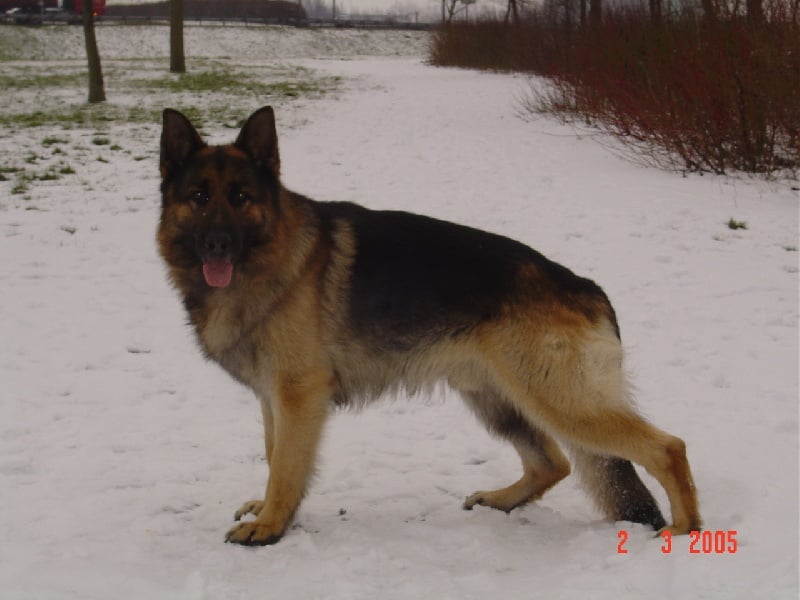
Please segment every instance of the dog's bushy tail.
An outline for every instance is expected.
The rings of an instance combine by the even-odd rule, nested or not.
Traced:
[[[616,457],[597,455],[581,449],[573,449],[572,453],[576,472],[583,485],[601,511],[609,518],[615,521],[628,521],[650,525],[657,531],[667,524],[654,498],[639,477],[630,461]]]

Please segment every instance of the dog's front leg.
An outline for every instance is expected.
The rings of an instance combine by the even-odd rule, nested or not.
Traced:
[[[267,464],[271,464],[275,436],[274,429],[274,421],[272,409],[272,403],[267,395],[258,394],[259,399],[262,412],[265,448],[265,453]],[[235,513],[234,518],[237,522],[244,516],[248,514],[258,515],[262,509],[264,504],[264,499],[258,499],[245,502]]]
[[[313,471],[318,445],[328,412],[333,379],[332,375],[326,371],[312,371],[299,376],[285,376],[280,379],[269,410],[274,437],[270,451],[270,440],[266,439],[270,472],[264,500],[254,511],[255,505],[245,512],[258,512],[255,520],[238,524],[228,532],[225,541],[247,545],[264,545],[276,543],[287,529],[305,493]],[[236,515],[243,514],[241,510]]]

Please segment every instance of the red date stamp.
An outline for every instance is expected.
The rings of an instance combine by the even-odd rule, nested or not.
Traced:
[[[690,531],[689,536],[688,552],[695,555],[726,554],[736,554],[738,550],[738,530],[718,531],[704,530],[702,531]],[[674,547],[673,534],[666,529],[659,534],[662,540],[661,553],[666,554],[672,554]],[[629,537],[627,530],[619,530],[617,536],[619,540],[617,548],[617,554],[628,554],[628,550],[625,546]]]

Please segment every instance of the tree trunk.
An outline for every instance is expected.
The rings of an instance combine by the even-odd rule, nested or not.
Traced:
[[[89,88],[88,99],[88,103],[98,103],[106,100],[104,86],[100,57],[95,34],[92,0],[84,0],[82,14],[86,51],[87,55],[88,67]]]
[[[765,20],[763,6],[763,0],[746,0],[747,17],[751,25],[762,25]]]
[[[654,23],[660,23],[662,16],[662,4],[661,0],[649,0],[650,14],[651,21]]]
[[[715,21],[717,18],[717,12],[716,7],[713,0],[701,0],[701,5],[703,9],[704,17],[709,21]]]
[[[174,73],[186,73],[184,50],[183,21],[183,0],[170,0],[170,71]]]
[[[513,20],[513,25],[520,25],[520,19],[518,7],[517,0],[508,0],[507,6],[507,10],[504,22],[508,24],[510,16]]]
[[[565,30],[569,40],[573,28],[573,8],[571,0],[564,0],[564,24]]]
[[[602,0],[590,0],[589,7],[589,21],[590,25],[594,26],[598,26],[601,22]]]
[[[447,0],[447,24],[452,23],[452,21],[456,12],[456,6],[459,0]]]

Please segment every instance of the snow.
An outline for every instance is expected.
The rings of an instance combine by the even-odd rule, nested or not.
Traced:
[[[158,123],[104,123],[70,128],[0,128],[0,167],[38,168],[68,163],[76,172],[53,181],[31,181],[27,193],[12,193],[14,174],[0,182],[0,340],[0,596],[5,599],[206,598],[418,599],[523,598],[797,598],[798,589],[798,199],[795,182],[675,174],[638,167],[611,154],[597,140],[545,119],[521,119],[519,102],[530,82],[525,77],[430,67],[423,62],[424,38],[382,32],[360,45],[351,31],[327,38],[334,50],[316,54],[286,29],[256,36],[255,28],[188,28],[190,57],[238,57],[232,65],[262,69],[281,47],[280,64],[342,79],[336,91],[311,98],[267,98],[276,108],[285,185],[313,197],[422,212],[515,237],[603,285],[618,313],[639,409],[658,426],[685,439],[708,531],[737,531],[738,552],[690,554],[688,538],[676,538],[670,555],[645,526],[604,522],[570,476],[538,502],[508,515],[486,509],[460,510],[464,496],[515,481],[520,466],[512,449],[490,438],[452,394],[443,389],[412,399],[386,399],[358,414],[335,414],[326,430],[317,477],[290,533],[275,547],[247,548],[222,543],[239,504],[262,494],[267,475],[258,405],[250,393],[199,356],[177,297],[168,285],[154,242],[158,202]],[[140,50],[152,60],[166,55],[166,28],[102,26],[97,33],[111,71],[124,72]],[[44,41],[39,62],[78,71],[84,63],[75,29],[25,32]],[[186,97],[141,94],[109,103],[140,103],[154,110]],[[0,91],[5,104],[17,111],[38,101],[29,93]],[[213,124],[203,128],[213,142],[231,141],[236,130]],[[0,76],[34,63],[0,62]],[[21,40],[6,26],[4,54]],[[644,475],[666,513],[665,492]],[[626,554],[618,553],[618,530],[627,530]],[[241,118],[260,106],[242,98]],[[728,229],[729,218],[747,222],[745,230]],[[101,133],[120,148],[92,143]],[[58,102],[81,102],[82,89]],[[210,95],[195,101],[222,106]]]
[[[185,29],[185,54],[188,60],[195,58],[223,58],[240,57],[249,59],[324,58],[337,58],[358,55],[405,55],[423,52],[427,42],[427,33],[416,31],[358,30],[249,26],[187,23]],[[82,27],[57,26],[38,28],[3,28],[0,43],[0,58],[11,50],[14,57],[33,60],[54,59],[85,61]],[[167,28],[155,26],[119,25],[98,23],[96,27],[99,49],[103,60],[126,58],[144,59],[169,57],[169,36]]]

